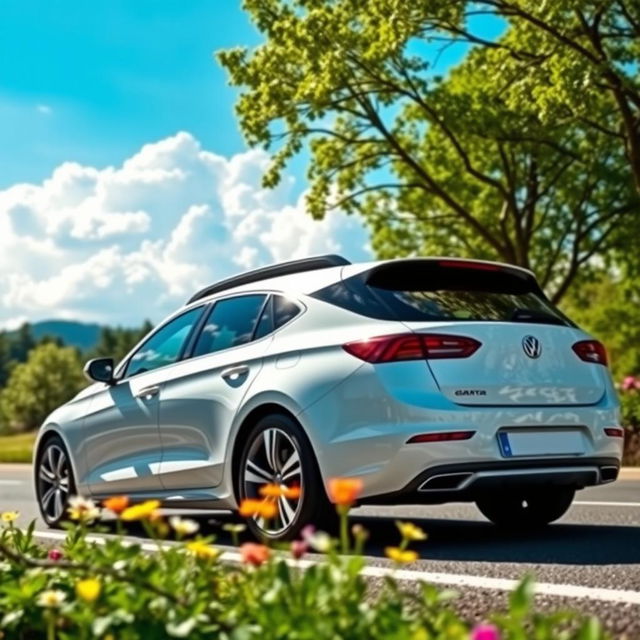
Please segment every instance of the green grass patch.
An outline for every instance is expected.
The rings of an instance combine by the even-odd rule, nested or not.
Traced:
[[[32,451],[34,442],[37,434],[34,431],[29,433],[25,433],[0,436],[0,463],[30,463],[32,459]]]

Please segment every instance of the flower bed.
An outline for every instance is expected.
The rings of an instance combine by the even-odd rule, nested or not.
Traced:
[[[223,562],[212,538],[198,535],[198,524],[190,519],[161,517],[156,500],[130,506],[126,497],[116,497],[105,502],[102,509],[89,500],[74,498],[69,511],[74,523],[68,525],[66,540],[59,548],[47,549],[33,541],[33,524],[24,531],[17,526],[18,513],[3,513],[0,537],[0,637],[15,640],[81,640],[85,639],[122,640],[174,638],[247,640],[294,639],[370,639],[527,640],[597,640],[606,636],[596,619],[585,619],[571,613],[537,614],[532,609],[532,582],[526,578],[511,595],[509,611],[495,614],[485,623],[472,628],[449,607],[452,594],[423,583],[418,591],[406,591],[392,577],[385,580],[382,588],[372,595],[360,573],[364,564],[363,551],[368,532],[356,525],[349,532],[347,514],[359,488],[353,481],[334,481],[331,486],[340,516],[340,536],[338,540],[308,526],[300,539],[281,549],[253,541],[239,545],[241,563]],[[385,552],[397,565],[413,562],[418,556],[411,548],[412,542],[426,539],[426,534],[414,524],[398,522],[399,543]],[[123,536],[125,522],[139,521],[158,548],[149,554]],[[89,541],[88,533],[105,531],[104,516],[115,519],[115,533],[99,545]],[[278,489],[269,485],[264,502],[242,506],[249,518],[256,510],[265,514]],[[306,562],[303,557],[311,550],[325,554],[320,562]],[[236,542],[243,525],[230,524],[226,526]],[[170,535],[178,541],[173,545],[163,541]]]

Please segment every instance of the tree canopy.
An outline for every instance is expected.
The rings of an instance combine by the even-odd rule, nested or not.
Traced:
[[[570,64],[587,74],[587,62],[575,52],[568,61],[549,44],[550,32],[517,12],[527,10],[554,22],[568,16],[575,4],[587,11],[589,3],[518,3],[518,11],[506,9],[500,1],[480,3],[334,0],[246,0],[245,6],[267,41],[254,49],[234,49],[218,54],[234,85],[243,89],[236,108],[247,141],[276,151],[264,183],[274,186],[288,160],[304,148],[310,149],[308,208],[318,218],[334,206],[361,213],[372,232],[372,244],[380,256],[455,253],[503,260],[534,269],[553,298],[559,300],[577,275],[615,255],[627,257],[638,225],[638,193],[634,187],[630,135],[625,135],[612,91],[576,84],[569,100],[566,80],[554,84],[553,64]],[[457,39],[475,44],[462,62],[443,79],[433,71],[439,50]],[[473,15],[491,13],[507,23],[503,34],[492,41],[473,33]],[[624,66],[635,47],[622,31],[615,71],[632,79],[624,98],[632,104],[634,70]],[[571,34],[581,42],[584,37],[574,30]]]

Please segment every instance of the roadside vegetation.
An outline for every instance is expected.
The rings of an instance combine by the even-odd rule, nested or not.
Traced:
[[[212,536],[200,536],[197,522],[172,516],[167,522],[158,512],[159,502],[151,501],[131,506],[126,497],[112,497],[100,508],[91,501],[76,497],[70,505],[66,540],[59,547],[47,549],[33,541],[32,528],[19,529],[19,513],[3,512],[0,539],[0,635],[16,640],[45,639],[158,640],[166,638],[257,640],[339,638],[343,639],[456,640],[599,640],[607,637],[597,619],[581,617],[569,612],[548,614],[534,612],[532,580],[526,578],[510,596],[509,610],[493,613],[484,621],[463,620],[450,605],[456,594],[423,583],[418,590],[409,590],[393,577],[386,578],[379,590],[371,591],[361,573],[367,533],[361,526],[347,531],[348,512],[359,491],[358,480],[337,478],[333,483],[342,532],[338,540],[309,526],[300,538],[286,547],[273,548],[262,542],[245,542],[239,546],[239,558],[225,559]],[[412,564],[418,557],[411,544],[426,539],[426,534],[412,523],[398,522],[399,545],[385,549],[387,557],[398,567]],[[138,521],[157,544],[157,550],[146,554],[137,543],[126,542],[122,535],[124,525]],[[253,512],[267,519],[274,514],[277,485],[266,485],[264,500],[241,506],[248,516]],[[89,540],[88,533],[108,530],[117,533],[100,546]],[[244,525],[240,524],[227,525],[236,540]],[[162,542],[169,536],[178,540],[172,546]],[[110,529],[99,520],[110,517]],[[322,556],[306,557],[311,552]]]

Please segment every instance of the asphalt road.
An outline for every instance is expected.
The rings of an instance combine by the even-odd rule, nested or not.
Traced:
[[[407,519],[419,524],[429,535],[428,541],[414,545],[422,558],[397,575],[410,587],[420,580],[433,581],[460,592],[456,605],[468,618],[481,619],[490,610],[504,606],[509,582],[529,573],[534,575],[539,586],[538,604],[545,609],[572,607],[587,613],[599,615],[616,638],[640,638],[640,472],[635,472],[616,483],[579,492],[572,508],[560,521],[541,531],[516,534],[500,532],[483,518],[473,505],[457,504],[437,506],[370,507],[353,510],[352,521],[362,523],[369,531],[367,575],[371,578],[373,588],[390,566],[384,555],[384,547],[398,541],[395,519]],[[37,519],[37,529],[47,536],[46,526],[40,521],[33,494],[30,467],[18,465],[0,465],[0,511],[17,508],[21,513],[21,522]],[[226,514],[210,512],[199,515],[203,526],[217,532],[220,522],[229,519]],[[219,531],[218,542],[227,546],[230,541]]]

